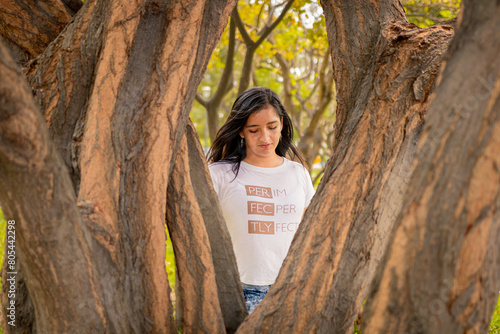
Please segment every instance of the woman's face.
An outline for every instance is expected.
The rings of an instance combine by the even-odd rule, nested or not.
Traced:
[[[240,134],[241,137],[245,139],[247,155],[245,159],[248,162],[255,162],[264,159],[274,159],[277,155],[275,150],[279,142],[283,125],[282,124],[282,119],[271,105],[261,110],[250,115]]]

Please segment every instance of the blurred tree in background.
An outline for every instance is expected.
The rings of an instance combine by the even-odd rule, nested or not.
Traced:
[[[227,117],[233,102],[239,93],[252,86],[266,86],[276,91],[280,96],[294,124],[296,142],[311,169],[312,175],[317,179],[323,173],[324,163],[330,157],[335,119],[335,92],[324,17],[319,2],[308,0],[285,1],[263,0],[240,0],[220,41],[213,53],[203,80],[199,86],[197,96],[190,115],[198,132],[204,149],[208,150],[217,130]],[[409,21],[422,28],[451,19],[457,15],[461,1],[410,0],[403,2]]]
[[[460,5],[460,0],[407,0],[401,2],[404,5],[408,20],[421,28],[425,28],[435,24],[442,23],[453,18],[457,15]]]

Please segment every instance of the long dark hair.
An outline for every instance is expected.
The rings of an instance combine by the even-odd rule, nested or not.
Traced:
[[[233,163],[233,171],[237,177],[241,162],[246,156],[246,147],[239,134],[246,123],[249,116],[254,113],[262,110],[269,106],[273,107],[282,120],[283,127],[281,133],[281,138],[275,150],[276,154],[283,157],[287,156],[291,159],[300,161],[305,166],[304,159],[293,143],[293,126],[291,120],[277,94],[269,88],[259,87],[255,87],[249,89],[244,92],[235,100],[230,113],[225,123],[218,131],[215,139],[208,154],[208,163],[219,162],[219,161]]]

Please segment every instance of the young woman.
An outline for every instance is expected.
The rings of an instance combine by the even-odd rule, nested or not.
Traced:
[[[285,157],[302,159],[292,142],[293,136],[293,129],[291,121],[276,93],[267,88],[255,87],[244,92],[236,99],[228,118],[217,134],[208,157],[211,176],[232,239],[244,295],[250,313],[264,297],[275,280],[305,210],[314,194],[314,189],[308,172],[302,164],[289,160]]]

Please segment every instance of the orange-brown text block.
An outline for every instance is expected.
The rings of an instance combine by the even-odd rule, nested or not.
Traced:
[[[253,201],[249,201],[247,202],[248,210],[248,214],[263,215],[270,216],[274,216],[274,203],[261,202]]]
[[[275,232],[275,226],[274,222],[270,221],[248,221],[248,233],[251,234],[274,234]]]
[[[249,185],[245,185],[246,191],[247,196],[254,196],[266,198],[273,198],[272,193],[272,189],[268,187],[262,187]]]

